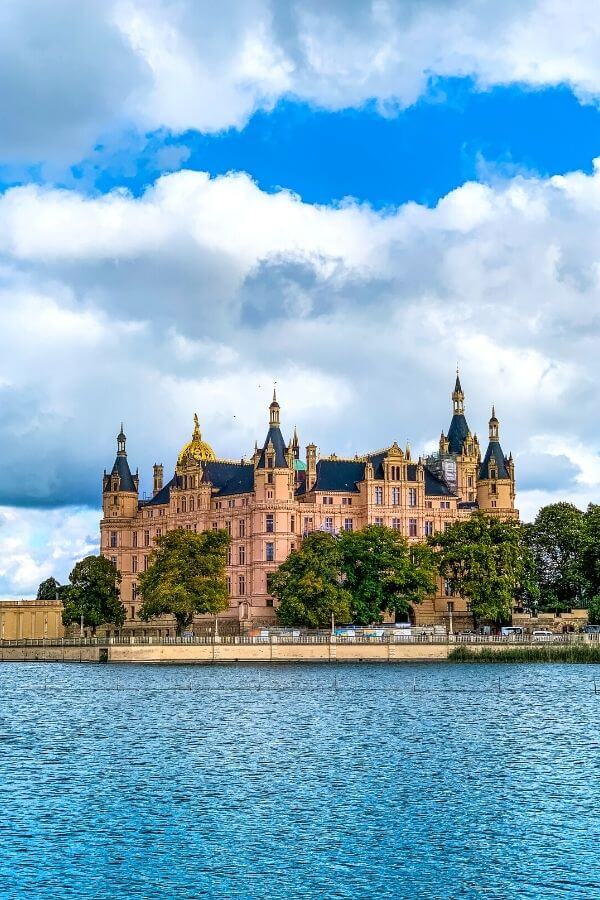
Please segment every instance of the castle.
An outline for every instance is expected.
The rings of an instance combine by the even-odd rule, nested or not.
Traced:
[[[256,446],[250,461],[219,460],[210,445],[202,439],[197,416],[191,439],[180,451],[172,478],[164,484],[163,465],[154,465],[152,498],[140,499],[138,474],[131,474],[122,426],[117,439],[117,454],[112,470],[104,473],[102,491],[101,552],[115,563],[122,576],[121,595],[126,611],[125,634],[174,635],[174,622],[167,618],[146,623],[139,619],[138,573],[146,569],[155,539],[169,529],[182,528],[198,531],[225,528],[232,537],[227,570],[229,609],[219,617],[223,630],[276,621],[275,601],[267,591],[267,576],[296,548],[308,532],[319,529],[336,533],[375,524],[399,530],[410,541],[419,541],[479,509],[506,517],[515,517],[515,475],[512,455],[505,457],[499,441],[499,423],[493,408],[489,424],[489,443],[482,459],[478,436],[471,432],[465,417],[463,390],[457,373],[449,433],[440,435],[439,452],[413,461],[409,448],[402,450],[396,442],[386,449],[350,459],[319,457],[315,444],[307,444],[305,461],[301,459],[297,432],[286,445],[280,426],[280,407],[274,394],[269,409],[268,431],[262,447]],[[416,624],[443,624],[457,629],[472,625],[467,604],[440,581],[437,593],[414,610]]]

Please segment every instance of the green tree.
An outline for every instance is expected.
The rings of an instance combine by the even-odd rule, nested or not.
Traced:
[[[588,606],[588,620],[589,624],[594,625],[600,625],[600,595],[596,595],[590,599]]]
[[[600,596],[600,505],[590,503],[584,516],[583,529],[583,545],[581,555],[581,574],[585,582],[585,589],[589,597],[594,598]]]
[[[45,600],[43,601],[55,600],[58,598],[61,587],[59,583],[53,576],[41,582],[37,592],[37,600]]]
[[[141,619],[146,621],[154,617],[171,614],[175,617],[177,634],[190,626],[196,614],[216,614],[228,608],[228,594],[225,570],[230,537],[225,530],[207,531],[198,533],[182,529],[176,529],[168,532],[157,539],[155,548],[150,555],[148,569],[139,575],[138,582],[142,602],[139,613]]]
[[[369,525],[362,530],[342,533],[340,540],[343,572],[345,576],[345,586],[351,594],[352,622],[365,625],[382,622],[385,613],[407,614],[410,608],[435,592],[436,570],[433,552],[429,546],[420,544],[410,544],[399,532],[383,526]]]
[[[123,625],[125,618],[125,610],[120,600],[118,587],[121,577],[114,564],[104,556],[89,556],[77,563],[69,576],[69,584],[58,589],[59,595],[63,602],[63,610],[62,619],[65,626],[83,621],[84,626],[90,627],[95,635],[97,627],[104,624]]]
[[[477,512],[469,518],[452,523],[447,530],[430,537],[430,543],[437,551],[439,573],[447,582],[452,592],[460,595],[470,602],[472,612],[476,620],[485,619],[499,624],[510,619],[514,600],[523,592],[524,582],[531,570],[528,547],[524,539],[523,527],[517,522]]]
[[[585,524],[583,512],[570,503],[561,502],[543,507],[538,513],[532,525],[526,529],[526,537],[533,556],[540,592],[539,608],[543,611],[563,612],[584,603],[587,590],[587,581],[582,568],[582,560],[585,544]]]
[[[332,613],[336,620],[342,622],[350,622],[350,594],[343,584],[341,551],[339,539],[326,532],[313,532],[304,539],[299,549],[291,553],[286,560],[269,578],[269,592],[280,601],[277,613],[278,620],[282,625],[318,628],[329,627]]]

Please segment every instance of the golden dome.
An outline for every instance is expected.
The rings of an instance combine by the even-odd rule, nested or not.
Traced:
[[[186,458],[191,458],[199,462],[204,461],[212,461],[216,460],[216,456],[210,445],[202,440],[199,425],[198,414],[194,414],[194,428],[191,441],[185,444],[179,454],[177,462],[178,466],[182,465]]]

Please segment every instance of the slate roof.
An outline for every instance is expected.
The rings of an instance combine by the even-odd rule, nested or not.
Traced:
[[[450,453],[461,454],[463,446],[469,432],[469,428],[464,414],[455,414],[452,418],[450,427],[448,432],[449,450]]]
[[[506,464],[506,460],[500,445],[499,441],[490,441],[485,455],[480,467],[479,475],[479,479],[488,479],[489,475],[489,464],[492,459],[496,461],[497,475],[498,479],[509,479],[510,477]]]
[[[252,492],[254,488],[254,467],[252,463],[234,463],[219,461],[210,461],[203,464],[205,480],[209,481],[218,491],[218,496],[226,496]]]
[[[315,491],[334,492],[359,493],[358,483],[364,480],[365,461],[343,460],[332,460],[322,459],[317,464],[316,471],[317,477],[314,487]],[[446,483],[426,467],[425,472],[425,496],[455,496]],[[380,479],[383,472],[382,463],[385,453],[380,453],[370,457],[375,472],[380,471]],[[407,468],[407,481],[416,481],[417,464],[409,464]],[[305,485],[301,484],[296,494],[304,494],[306,490]]]
[[[112,475],[118,474],[120,480],[119,491],[137,492],[134,480],[130,470],[126,455],[118,454],[115,460],[111,474]]]
[[[158,491],[156,495],[150,499],[142,502],[139,506],[157,505],[168,504],[170,500],[170,488],[176,484],[176,476],[172,476],[174,477]]]
[[[275,451],[274,468],[287,468],[286,455],[287,448],[279,427],[272,425],[269,429],[267,435],[258,463],[258,468],[266,468],[266,452],[269,442],[271,442]]]
[[[317,477],[313,490],[321,491],[358,492],[357,482],[364,480],[365,463],[360,461],[334,460],[324,460],[318,462],[316,468]]]
[[[426,467],[425,468],[425,495],[430,497],[433,496],[455,496],[446,483]]]

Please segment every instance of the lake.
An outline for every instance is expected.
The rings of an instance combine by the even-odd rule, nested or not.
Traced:
[[[516,898],[599,898],[600,894],[600,671],[591,665],[363,664],[205,667],[0,663],[0,890],[3,898],[232,898]]]

